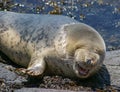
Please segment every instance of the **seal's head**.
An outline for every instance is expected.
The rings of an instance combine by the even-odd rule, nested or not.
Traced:
[[[74,59],[74,63],[73,68],[77,76],[81,78],[86,78],[90,76],[98,70],[102,64],[102,62],[100,58],[102,57],[98,56],[100,55],[96,53],[85,49],[77,49],[75,52]]]
[[[65,60],[68,59],[68,62],[70,58],[72,62],[72,67],[71,67],[74,73],[77,77],[82,78],[87,78],[91,76],[93,74],[97,72],[103,64],[103,61],[105,56],[106,48],[105,43],[103,39],[99,33],[96,30],[89,26],[85,24],[81,23],[77,24],[72,24],[66,25],[62,28],[61,35],[57,36],[58,40],[57,39],[55,43],[57,54],[58,52],[59,57],[65,58]]]

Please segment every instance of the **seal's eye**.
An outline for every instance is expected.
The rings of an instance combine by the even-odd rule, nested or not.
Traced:
[[[91,61],[91,59],[87,59],[86,62],[87,64],[91,64],[92,59]]]

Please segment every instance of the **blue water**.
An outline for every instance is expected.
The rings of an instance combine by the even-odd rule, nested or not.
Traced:
[[[85,0],[14,0],[13,3],[15,4],[13,8],[12,6],[10,9],[10,11],[18,12],[31,13],[48,14],[51,11],[55,9],[55,7],[54,9],[55,3],[61,10],[61,15],[69,16],[70,17],[75,19],[79,21],[87,24],[95,28],[103,37],[106,43],[107,49],[107,50],[120,49],[120,9],[119,4],[120,6],[120,0]],[[103,2],[97,2],[99,1],[105,1]],[[63,1],[65,2],[60,2]],[[54,1],[54,5],[53,3]],[[51,1],[53,2],[50,2]],[[74,3],[71,3],[72,2]]]

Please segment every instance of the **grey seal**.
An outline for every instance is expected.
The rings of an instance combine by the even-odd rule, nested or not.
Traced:
[[[29,14],[24,14],[9,12],[2,12],[1,10],[0,15],[0,51],[1,51],[9,57],[13,62],[22,66],[25,67],[20,69],[22,72],[31,76],[42,76],[43,74],[48,75],[59,75],[72,78],[87,78],[91,76],[97,72],[101,67],[103,63],[105,56],[106,48],[105,43],[103,39],[99,33],[93,28],[87,25],[88,24],[81,23],[75,20],[65,16],[57,15],[51,15]]]

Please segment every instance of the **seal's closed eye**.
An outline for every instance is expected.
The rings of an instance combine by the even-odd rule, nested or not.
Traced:
[[[91,64],[92,60],[91,59],[87,59],[86,62],[88,65]]]

